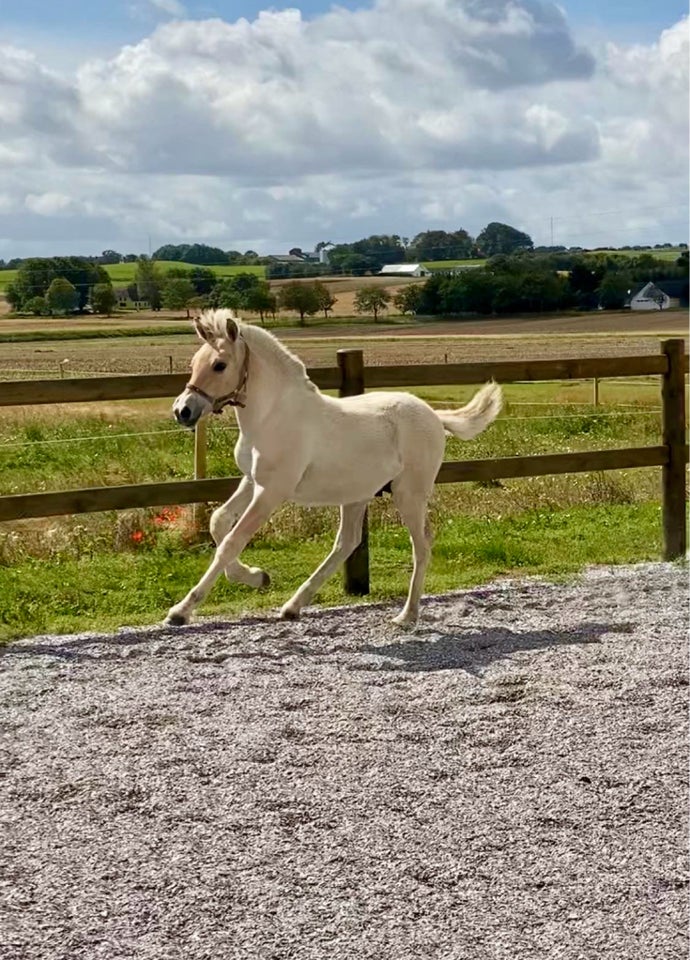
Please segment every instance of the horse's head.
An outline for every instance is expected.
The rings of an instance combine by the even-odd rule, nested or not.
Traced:
[[[201,417],[211,412],[219,413],[227,405],[243,405],[243,396],[248,370],[248,352],[235,316],[231,310],[211,310],[203,313],[194,323],[198,336],[203,342],[192,359],[191,366],[192,374],[184,390],[173,403],[173,413],[179,424],[192,429]]]

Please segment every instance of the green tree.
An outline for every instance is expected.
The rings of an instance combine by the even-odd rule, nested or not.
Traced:
[[[210,307],[219,307],[237,310],[247,308],[247,296],[249,292],[257,287],[263,282],[260,277],[253,273],[238,273],[231,277],[224,278],[215,284],[208,294],[208,299]]]
[[[159,310],[161,306],[161,291],[163,284],[163,275],[160,267],[156,260],[142,255],[137,262],[137,267],[135,273],[135,281],[137,288],[137,299],[148,302],[152,310]]]
[[[198,314],[208,306],[207,297],[197,295],[190,299],[187,304],[188,312],[193,311]]]
[[[48,305],[45,297],[37,296],[26,301],[23,306],[24,311],[31,313],[35,316],[46,316],[49,312]]]
[[[242,291],[238,290],[234,282],[234,278],[230,278],[219,281],[208,296],[208,302],[210,307],[217,308],[225,308],[234,310],[238,310],[244,305],[244,295]]]
[[[18,310],[21,308],[24,298],[20,288],[16,282],[10,282],[5,289],[5,296],[7,301],[13,310]]]
[[[357,313],[362,314],[372,314],[375,323],[377,322],[379,312],[386,309],[392,298],[391,295],[387,289],[376,285],[369,285],[361,288],[357,293],[354,299],[354,307]]]
[[[103,251],[99,259],[100,264],[104,265],[107,264],[119,264],[122,260],[122,255],[118,252],[112,249],[108,249]]]
[[[296,281],[285,284],[280,290],[279,302],[285,309],[298,312],[300,317],[300,324],[304,325],[306,315],[314,315],[321,308],[318,293],[314,288],[314,284]]]
[[[275,314],[277,303],[275,295],[272,293],[269,284],[265,281],[261,281],[260,283],[250,288],[244,295],[244,307],[252,312],[259,313],[262,325],[264,322],[266,312]]]
[[[431,230],[420,233],[413,239],[407,252],[407,259],[413,261],[426,261],[460,259],[471,258],[474,244],[472,238],[466,230],[460,229],[452,232],[448,232],[441,230]]]
[[[7,298],[14,309],[20,309],[27,300],[37,296],[45,296],[49,286],[58,275],[55,261],[50,258],[28,258],[21,263],[14,281],[8,288],[6,292]]]
[[[110,316],[117,303],[117,296],[111,284],[97,284],[93,286],[91,302],[94,312],[100,314],[104,314]]]
[[[413,284],[401,288],[393,297],[393,304],[403,315],[410,314],[414,315],[418,313],[423,299],[423,290],[421,285],[417,284]]]
[[[597,290],[600,306],[605,309],[622,309],[629,297],[633,286],[633,281],[629,273],[621,272],[616,272],[606,271]]]
[[[183,262],[204,265],[219,265],[227,263],[227,254],[219,248],[209,246],[205,244],[166,244],[156,250],[153,254],[153,259]]]
[[[74,285],[68,279],[61,277],[57,277],[51,282],[46,294],[46,301],[51,314],[58,314],[65,315],[70,313],[76,309],[79,301],[79,295]]]
[[[329,262],[334,272],[350,273],[360,275],[367,273],[378,273],[385,264],[404,262],[406,255],[406,250],[401,238],[397,235],[374,235],[348,244],[341,244],[333,246],[329,252]]]
[[[532,250],[533,242],[530,236],[509,225],[498,222],[492,222],[486,226],[476,239],[476,245],[485,257],[491,257],[497,254],[510,254],[523,250]]]
[[[323,282],[316,280],[312,285],[317,294],[319,301],[319,309],[323,310],[324,316],[327,320],[329,313],[337,301],[337,299]]]
[[[201,296],[208,295],[218,282],[218,276],[211,268],[200,266],[194,266],[189,271],[189,278],[193,285],[197,294]]]
[[[178,278],[167,278],[163,283],[161,291],[161,303],[164,308],[170,310],[179,310],[186,309],[188,318],[190,314],[189,305],[190,301],[196,296],[196,291],[194,286],[190,279],[182,277]]]
[[[597,257],[582,257],[575,260],[569,275],[569,284],[574,296],[577,306],[583,309],[596,309],[599,300],[597,291],[602,281],[605,271],[605,264]]]

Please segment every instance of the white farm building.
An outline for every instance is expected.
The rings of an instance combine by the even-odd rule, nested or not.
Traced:
[[[399,263],[395,264],[384,265],[380,270],[379,275],[388,276],[411,277],[426,277],[431,276],[431,271],[419,263]]]
[[[671,304],[671,298],[667,293],[652,282],[649,282],[631,296],[629,303],[630,309],[638,311],[647,310],[659,310],[668,309]]]

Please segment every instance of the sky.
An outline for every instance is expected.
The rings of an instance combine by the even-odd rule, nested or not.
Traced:
[[[570,0],[339,0],[296,0],[293,5],[240,0],[3,0],[0,46],[0,259],[58,254],[143,253],[166,243],[202,242],[227,249],[278,254],[296,246],[311,250],[318,241],[347,242],[379,232],[411,237],[424,229],[465,229],[475,236],[490,221],[506,222],[530,234],[536,244],[595,246],[688,242],[688,5],[671,0]]]

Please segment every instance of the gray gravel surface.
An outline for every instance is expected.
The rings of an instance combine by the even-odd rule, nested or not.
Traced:
[[[567,958],[574,960],[668,960],[687,956],[686,571],[679,566],[652,564],[625,568],[596,568],[571,584],[509,581],[425,601],[423,624],[415,635],[393,631],[388,607],[368,606],[308,613],[294,625],[267,618],[97,635],[33,638],[6,647],[0,684],[6,738],[2,788],[3,860],[0,955],[5,960],[187,960],[321,958],[424,960]]]

